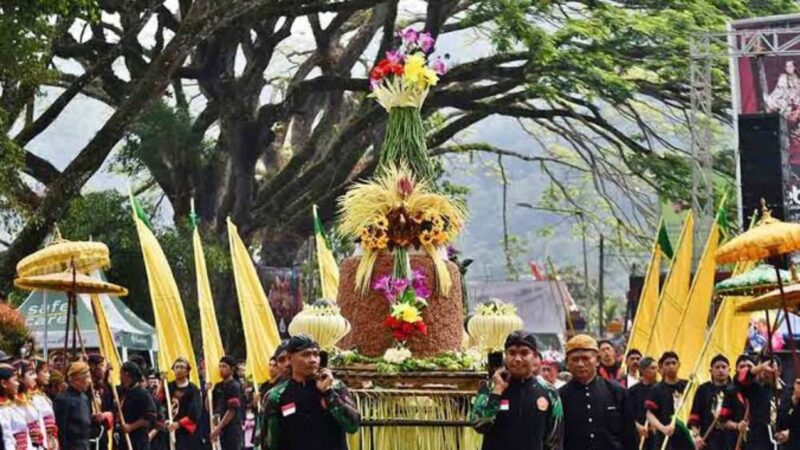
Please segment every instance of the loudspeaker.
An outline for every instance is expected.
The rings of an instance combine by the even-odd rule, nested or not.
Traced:
[[[788,130],[785,120],[779,113],[768,114],[744,114],[738,116],[738,127],[741,191],[744,225],[749,224],[754,211],[761,211],[761,198],[765,200],[767,207],[772,210],[772,216],[781,220],[787,217],[786,200],[786,186],[789,179],[788,150]]]

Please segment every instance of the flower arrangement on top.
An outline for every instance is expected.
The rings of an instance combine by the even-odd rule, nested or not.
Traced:
[[[396,278],[386,275],[379,278],[373,285],[373,289],[383,295],[390,305],[390,312],[384,321],[384,325],[389,328],[395,341],[401,345],[408,341],[412,336],[418,333],[424,335],[427,331],[426,325],[422,317],[422,311],[427,307],[430,294],[425,282],[426,278],[421,272],[413,270],[410,279],[404,278]]]
[[[448,294],[452,283],[445,262],[439,253],[440,248],[454,239],[463,227],[466,214],[463,207],[445,196],[431,191],[426,180],[418,180],[406,166],[388,165],[374,180],[355,184],[340,200],[340,232],[355,239],[360,245],[363,252],[356,274],[356,289],[364,293],[369,289],[375,261],[381,252],[390,251],[394,253],[393,277],[397,280],[413,281],[408,254],[409,247],[424,251],[434,262],[437,292]]]
[[[446,73],[447,67],[445,60],[439,56],[430,64],[429,57],[434,47],[435,41],[430,33],[418,31],[410,27],[397,33],[403,42],[399,49],[387,51],[385,56],[370,72],[370,85],[372,94],[383,107],[388,111],[395,107],[421,107],[431,87],[437,84],[439,77]]]

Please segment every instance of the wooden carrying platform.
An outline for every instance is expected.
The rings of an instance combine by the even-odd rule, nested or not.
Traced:
[[[484,372],[449,371],[411,372],[392,374],[380,373],[371,368],[365,366],[334,370],[336,377],[347,383],[362,418],[361,430],[348,438],[349,450],[479,450],[483,438],[472,429],[469,417],[472,403],[481,381],[487,379]]]

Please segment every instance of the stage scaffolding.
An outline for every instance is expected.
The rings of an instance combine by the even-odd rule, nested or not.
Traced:
[[[737,91],[739,82],[737,78],[736,61],[741,57],[778,56],[800,56],[800,28],[785,28],[742,30],[735,30],[730,26],[728,32],[705,32],[693,34],[690,39],[690,103],[691,107],[689,123],[691,140],[690,149],[693,162],[692,179],[692,207],[697,215],[695,242],[701,242],[697,233],[700,230],[708,230],[713,219],[715,210],[713,199],[713,163],[712,152],[713,136],[712,132],[713,114],[713,69],[720,59],[728,60],[731,80],[733,105],[732,109],[734,130],[736,127],[736,116],[740,110]],[[774,17],[775,21],[796,18],[800,18],[800,15]],[[739,183],[739,160],[737,147],[736,152],[737,174],[737,183]],[[740,197],[739,202],[739,223],[743,223],[743,218]],[[749,21],[736,21],[736,27],[746,27]],[[758,18],[751,22],[770,20],[774,18]]]

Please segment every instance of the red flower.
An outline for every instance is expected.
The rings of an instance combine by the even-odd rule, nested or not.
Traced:
[[[409,323],[407,322],[402,324],[401,329],[404,333],[408,335],[412,335],[415,331],[415,327],[413,323]]]
[[[399,327],[401,324],[399,320],[394,317],[390,315],[389,314],[384,321],[384,325],[388,327],[393,329]]]
[[[391,74],[398,75],[402,75],[404,71],[404,68],[402,64],[390,62],[388,59],[383,59],[371,70],[370,75],[371,80],[379,81]]]
[[[423,322],[425,321],[420,321],[416,323],[416,328],[419,333],[423,334],[427,334],[427,328],[425,323]]]
[[[406,335],[406,334],[399,330],[396,330],[392,332],[392,334],[395,340],[400,341],[405,341],[408,339]]]

